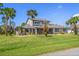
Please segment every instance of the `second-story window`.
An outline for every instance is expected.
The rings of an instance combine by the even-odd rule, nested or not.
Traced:
[[[35,22],[35,24],[39,24],[39,22]]]
[[[40,25],[38,21],[35,21],[34,24],[34,26],[39,26]]]

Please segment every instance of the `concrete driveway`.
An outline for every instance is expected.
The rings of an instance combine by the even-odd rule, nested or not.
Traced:
[[[54,52],[53,52],[41,55],[39,56],[79,56],[79,48],[73,48],[65,50]]]

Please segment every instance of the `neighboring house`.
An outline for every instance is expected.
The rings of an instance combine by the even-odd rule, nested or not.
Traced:
[[[29,19],[26,21],[26,25],[22,27],[25,29],[27,29],[25,30],[29,33],[38,34],[42,34],[43,32],[43,28],[45,24],[46,21],[48,24],[48,29],[49,27],[48,34],[59,33],[64,31],[64,29],[63,31],[64,27],[56,24],[50,24],[50,21],[49,21],[45,19],[39,19],[35,18],[33,19]]]
[[[77,24],[77,30],[79,34],[79,24]]]
[[[75,25],[72,25],[68,27],[67,32],[68,33],[73,33],[74,31],[73,26]],[[77,30],[79,34],[79,24],[76,25],[77,29]]]

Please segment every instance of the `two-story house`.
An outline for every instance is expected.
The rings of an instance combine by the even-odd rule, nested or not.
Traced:
[[[45,19],[41,19],[35,18],[33,19],[29,19],[26,21],[26,25],[22,27],[25,28],[27,32],[35,34],[42,34],[43,32],[43,28],[45,24],[46,21],[48,24],[48,28],[49,28],[48,32],[49,34],[58,33],[64,30],[62,29],[65,27],[55,24],[50,24],[50,21],[49,21]]]

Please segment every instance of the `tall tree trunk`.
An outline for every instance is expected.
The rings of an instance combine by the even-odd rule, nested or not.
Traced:
[[[6,21],[5,29],[5,33],[6,37],[8,34],[7,33],[8,25],[8,21]]]
[[[77,28],[75,22],[74,25],[74,34],[77,35]]]
[[[7,30],[8,32],[8,16],[6,16],[6,24],[5,22],[6,25],[5,30],[6,28],[5,33],[6,37],[8,34]]]
[[[10,18],[9,25],[11,28],[11,20]]]
[[[11,27],[11,20],[10,18],[9,25],[9,32],[10,30],[9,35],[11,35],[12,28]]]

